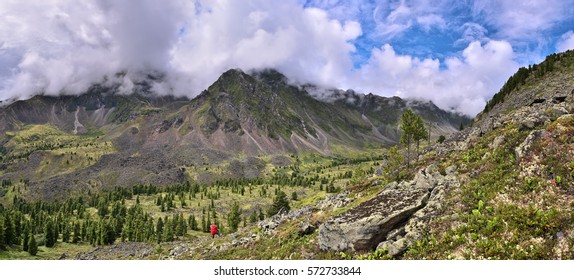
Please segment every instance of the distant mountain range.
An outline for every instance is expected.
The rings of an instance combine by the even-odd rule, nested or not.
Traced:
[[[406,100],[396,97],[387,98],[371,94],[365,95],[349,90],[323,89],[312,85],[298,86],[290,84],[285,76],[274,70],[247,73],[234,69],[222,74],[219,79],[206,90],[193,99],[158,96],[150,93],[148,81],[142,81],[130,96],[118,94],[118,87],[94,85],[85,93],[78,96],[36,96],[28,100],[17,101],[0,109],[1,178],[16,180],[29,180],[32,185],[41,186],[43,195],[74,190],[79,186],[94,188],[142,183],[167,184],[189,180],[208,181],[217,178],[259,176],[267,164],[276,165],[290,164],[288,154],[315,153],[326,156],[397,143],[399,137],[398,122],[403,111],[409,108],[424,118],[434,137],[456,132],[461,124],[468,124],[469,118],[442,110],[430,102]]]

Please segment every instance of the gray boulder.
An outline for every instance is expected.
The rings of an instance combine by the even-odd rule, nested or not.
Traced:
[[[404,238],[402,238],[396,241],[386,241],[382,242],[377,246],[376,250],[381,250],[386,248],[389,255],[393,257],[396,257],[400,255],[406,251],[410,245],[410,243]]]
[[[321,249],[326,250],[344,251],[348,250],[363,251],[386,247],[390,256],[397,256],[401,254],[414,242],[420,239],[430,221],[442,213],[442,203],[446,196],[446,191],[459,185],[456,175],[456,168],[452,166],[445,169],[446,175],[439,174],[437,166],[432,165],[418,172],[412,181],[398,183],[394,182],[389,184],[377,195],[372,199],[368,200],[344,213],[325,222],[319,227],[318,242]]]
[[[528,152],[531,148],[534,143],[548,132],[544,131],[546,130],[535,130],[530,133],[526,138],[519,146],[515,148],[515,157],[517,162],[520,162]]]
[[[505,138],[503,135],[500,135],[495,138],[491,144],[489,144],[489,148],[492,150],[496,150],[500,145],[504,143],[506,139]]]
[[[371,250],[376,248],[379,243],[385,239],[388,233],[398,225],[405,222],[413,213],[425,206],[430,194],[426,188],[401,188],[399,184],[396,188],[386,188],[374,198],[365,202],[343,214],[327,221],[320,226],[318,239],[321,250],[332,250],[343,251],[351,249],[354,250]]]

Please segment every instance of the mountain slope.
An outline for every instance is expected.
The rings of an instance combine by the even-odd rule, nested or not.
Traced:
[[[438,143],[426,149],[419,162],[415,163],[414,176],[399,182],[384,183],[384,177],[377,172],[350,188],[348,192],[325,200],[341,202],[334,206],[329,203],[328,210],[323,209],[324,201],[269,218],[257,226],[269,235],[260,241],[245,240],[251,252],[265,251],[266,246],[279,242],[283,245],[271,256],[265,253],[247,257],[280,258],[308,258],[412,259],[574,259],[574,190],[574,51],[551,56],[515,82],[518,74],[509,80],[511,90],[501,90],[503,94],[489,103],[486,110],[474,120],[473,126],[452,135],[443,143]],[[245,250],[229,239],[219,250],[213,249],[206,255],[210,258],[246,258]],[[310,225],[317,231],[307,230]]]
[[[328,90],[331,98],[313,98],[316,88],[309,86],[291,86],[278,72],[268,71],[250,74],[232,69],[197,98],[178,106],[145,106],[145,114],[130,114],[124,122],[107,122],[95,132],[74,134],[53,124],[22,125],[18,130],[6,132],[4,156],[31,148],[31,153],[23,153],[18,162],[5,162],[6,169],[19,165],[25,169],[35,162],[34,172],[44,172],[62,149],[80,149],[72,156],[90,155],[90,146],[106,152],[96,161],[85,160],[89,166],[54,178],[66,178],[70,184],[46,184],[40,173],[37,185],[3,180],[0,189],[14,200],[3,216],[27,218],[19,212],[41,209],[41,204],[23,201],[18,195],[29,189],[62,191],[74,183],[70,178],[90,178],[84,189],[93,190],[97,185],[110,186],[109,182],[163,179],[165,183],[181,180],[245,176],[253,179],[222,180],[211,184],[175,184],[163,189],[154,185],[141,185],[90,194],[88,204],[81,198],[53,204],[50,209],[60,209],[58,214],[85,220],[95,218],[92,227],[107,231],[124,218],[121,213],[133,213],[128,219],[140,219],[146,226],[135,228],[128,223],[123,224],[121,238],[131,242],[121,242],[110,232],[111,242],[92,236],[80,242],[108,246],[75,255],[79,259],[118,258],[118,252],[130,252],[126,258],[238,259],[574,259],[574,191],[574,104],[573,53],[567,52],[532,68],[528,73],[515,75],[471,126],[427,148],[409,168],[399,164],[398,168],[408,173],[398,182],[391,182],[386,170],[396,156],[392,155],[385,161],[367,143],[388,144],[395,139],[391,133],[402,110],[409,105],[428,120],[453,126],[458,119],[425,103],[357,94],[351,91]],[[171,235],[153,228],[157,218],[180,225],[184,212],[195,229]],[[291,210],[265,216],[262,210],[270,206],[273,189],[277,198],[282,192],[291,193]],[[223,223],[239,200],[243,223],[238,232],[231,233],[231,219]],[[223,238],[211,239],[206,232],[211,219],[227,227]],[[360,157],[337,157],[336,147],[367,151]],[[258,108],[266,108],[268,115],[252,114]],[[95,215],[79,216],[86,208]],[[144,242],[159,242],[155,250]],[[62,255],[57,247],[46,251]],[[66,197],[76,197],[70,187]],[[326,139],[324,146],[312,139]],[[145,229],[141,236],[132,232]],[[197,226],[200,215],[202,227]]]
[[[229,70],[204,92],[193,99],[153,96],[146,90],[144,81],[131,96],[118,94],[118,86],[94,86],[83,95],[53,97],[37,96],[25,101],[18,101],[0,110],[0,141],[3,147],[2,153],[1,178],[15,180],[26,179],[43,196],[58,193],[141,183],[166,184],[191,181],[208,182],[219,178],[256,177],[273,166],[289,164],[290,160],[284,155],[310,153],[325,156],[335,156],[396,143],[398,139],[398,120],[405,108],[411,108],[428,120],[433,135],[453,133],[461,123],[466,123],[468,119],[439,109],[431,103],[403,100],[397,97],[389,98],[333,90],[331,102],[322,101],[313,97],[308,90],[311,86],[301,87],[289,84],[283,75],[273,69],[247,74],[240,70]]]
[[[540,64],[519,70],[490,102],[482,113],[473,120],[473,126],[450,136],[445,142],[427,149],[422,162],[437,164],[438,170],[456,170],[460,186],[445,188],[442,194],[433,191],[431,195],[440,198],[435,205],[440,205],[425,222],[416,224],[419,228],[423,226],[423,234],[409,239],[387,238],[378,255],[385,251],[399,258],[426,259],[574,259],[572,247],[574,243],[574,216],[571,209],[574,204],[574,141],[574,52],[568,52],[552,55]],[[413,219],[425,216],[415,214]]]

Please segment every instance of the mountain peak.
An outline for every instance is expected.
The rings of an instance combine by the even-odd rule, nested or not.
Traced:
[[[287,83],[288,79],[284,74],[275,69],[271,68],[265,68],[267,69],[251,71],[253,72],[249,73],[254,77],[263,82],[271,85],[279,83]]]

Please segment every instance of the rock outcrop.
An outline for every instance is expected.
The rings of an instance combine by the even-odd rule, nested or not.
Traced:
[[[514,123],[517,124],[520,131],[529,131],[540,128],[574,111],[574,105],[568,102],[554,102],[547,101],[540,103],[535,103],[529,106],[516,107],[511,113],[490,114],[477,117],[473,126],[458,132],[450,136],[442,143],[438,143],[427,148],[421,152],[422,155],[431,151],[436,151],[437,155],[445,155],[452,151],[464,151],[481,136],[489,132]]]
[[[363,251],[386,247],[391,255],[398,256],[411,244],[422,237],[422,231],[428,222],[435,216],[440,214],[445,193],[449,189],[459,185],[455,175],[455,167],[449,167],[445,175],[440,174],[436,166],[432,165],[418,172],[412,181],[398,183],[394,182],[389,184],[376,196],[372,199],[364,202],[346,212],[327,221],[320,226],[318,240],[321,250],[329,250],[344,251],[348,250]]]
[[[122,242],[114,245],[103,247],[98,247],[90,251],[86,252],[78,253],[75,258],[77,260],[102,260],[125,259],[143,259],[151,255],[153,251],[154,247],[153,246],[143,242]]]
[[[329,208],[334,209],[342,207],[352,201],[352,199],[348,197],[349,192],[343,192],[335,195],[329,195],[324,199],[313,204],[307,205],[301,208],[289,211],[283,210],[276,214],[258,223],[259,228],[268,235],[273,234],[278,226],[285,221],[290,221],[299,219],[306,216],[309,217],[311,213],[322,210],[325,210]],[[316,228],[317,225],[312,223],[308,219],[300,223],[300,234],[304,235],[312,233]]]
[[[535,130],[530,133],[526,138],[519,146],[515,148],[515,157],[517,162],[520,162],[528,152],[536,141],[548,133],[547,131],[543,130]]]

